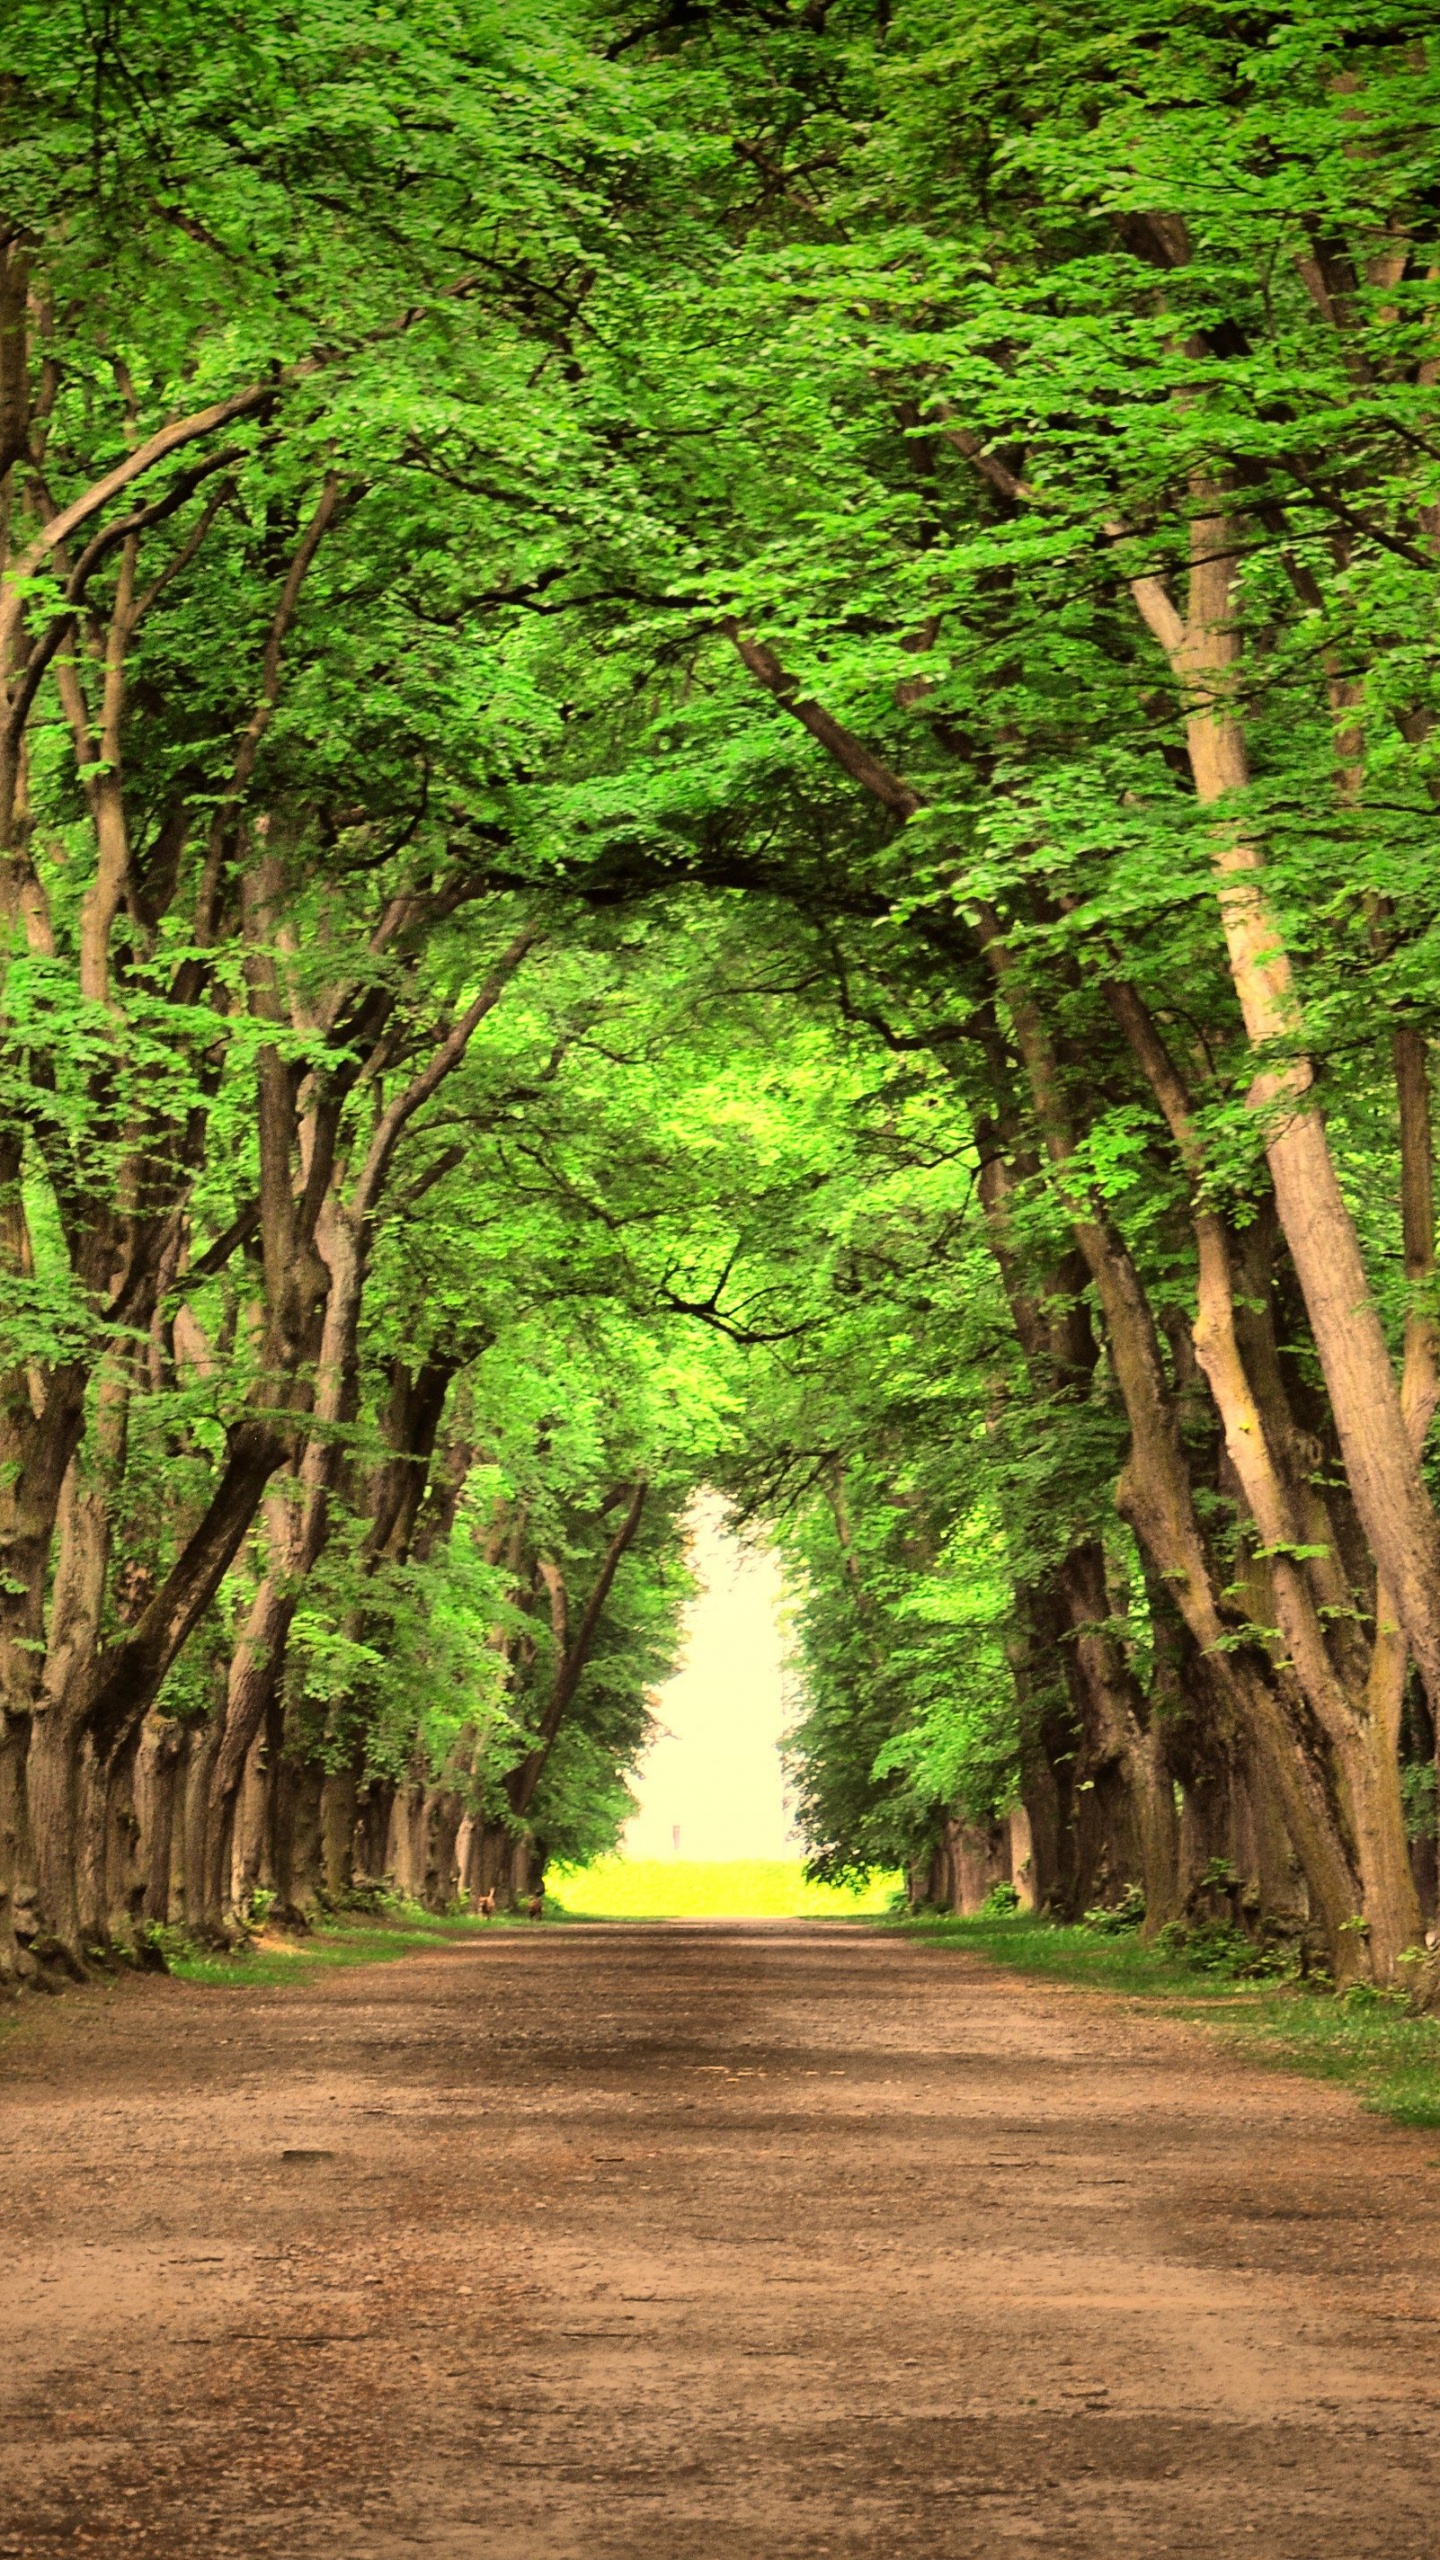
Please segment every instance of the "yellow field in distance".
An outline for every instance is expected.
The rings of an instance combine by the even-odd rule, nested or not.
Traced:
[[[576,1916],[626,1918],[863,1916],[885,1912],[901,1881],[898,1875],[877,1875],[860,1891],[806,1882],[800,1861],[763,1860],[708,1862],[682,1859],[633,1860],[611,1855],[583,1868],[550,1868],[546,1876],[546,1900],[552,1906]]]

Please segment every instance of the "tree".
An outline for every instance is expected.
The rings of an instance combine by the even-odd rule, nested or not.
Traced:
[[[718,1481],[790,1554],[809,1689],[794,1748],[822,1864],[901,1855],[935,1881],[956,1823],[1024,1803],[1041,1897],[1070,1912],[1139,1881],[1158,1930],[1227,1857],[1277,1924],[1314,1932],[1337,1975],[1394,1980],[1422,1930],[1403,1771],[1432,1749],[1440,1645],[1429,1429],[1437,1394],[1432,1131],[1435,475],[1434,66],[1400,31],[1323,5],[1253,23],[1197,5],[1139,20],[1104,1],[961,31],[932,1],[640,11],[575,0],[537,32],[504,6],[290,22],[138,0],[97,35],[77,12],[23,13],[1,106],[6,862],[3,1876],[3,1961],[102,1942],[133,1904],[137,1821],[151,1917],[169,1910],[160,1772],[175,1766],[191,1920],[232,1927],[302,1794],[334,1888],[393,1849],[424,1893],[613,1829],[678,1598],[677,1523],[693,1484]]]

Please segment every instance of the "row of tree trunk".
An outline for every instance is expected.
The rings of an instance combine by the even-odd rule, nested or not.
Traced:
[[[1253,1936],[1288,1936],[1324,1956],[1323,1934],[1315,1930],[1305,1879],[1267,1789],[1238,1763],[1189,1785],[1172,1776],[1167,1781],[1173,1896],[1159,1908],[1148,1900],[1139,1819],[1123,1774],[1112,1767],[1103,1780],[1079,1788],[1064,1783],[1073,1755],[1059,1769],[1038,1752],[1026,1772],[1025,1793],[1004,1816],[980,1822],[952,1813],[906,1873],[906,1896],[911,1910],[938,1909],[969,1917],[979,1914],[998,1888],[1012,1888],[1016,1907],[1067,1921],[1143,1903],[1148,1938],[1170,1923],[1227,1922]],[[1437,1914],[1437,1850],[1433,1836],[1410,1843],[1411,1876],[1421,1910],[1430,1922]]]
[[[323,1913],[393,1893],[437,1913],[477,1905],[488,1894],[501,1909],[531,1897],[543,1879],[544,1847],[530,1831],[483,1819],[460,1790],[416,1773],[402,1783],[294,1756],[266,1732],[248,1754],[232,1831],[227,1841],[224,1903],[231,1925],[263,1918],[302,1928]],[[166,1929],[213,1936],[213,1847],[210,1830],[216,1727],[155,1715],[117,1772],[100,1773],[89,1759],[81,1769],[79,1869],[85,1946],[142,1963],[161,1961]],[[12,1746],[0,1752],[0,1889],[7,1925],[0,1947],[0,1981],[49,1989],[81,1969],[70,1946],[46,1927],[16,1773],[17,1756]]]
[[[1022,887],[1012,914],[968,894],[948,920],[928,911],[923,935],[965,987],[971,1007],[964,1055],[948,1034],[937,1054],[974,1087],[982,1210],[1038,1414],[1089,1411],[1102,1373],[1128,1429],[1113,1501],[1138,1546],[1160,1648],[1147,1681],[1111,1607],[1097,1538],[1078,1544],[1020,1604],[1037,1618],[1035,1650],[1063,1664],[1081,1736],[1083,1784],[1121,1784],[1150,1913],[1178,1917],[1185,1901],[1164,1724],[1174,1708],[1201,1737],[1203,1769],[1238,1766],[1302,1871],[1307,1907],[1336,1978],[1400,1982],[1424,1935],[1404,1827],[1400,1751],[1409,1688],[1421,1691],[1432,1724],[1440,1704],[1440,1521],[1419,1461],[1440,1394],[1440,1328],[1435,1317],[1434,1147],[1425,1042],[1401,1023],[1390,1040],[1409,1315],[1392,1359],[1303,1045],[1304,1018],[1259,848],[1214,839],[1220,921],[1240,1016],[1256,1054],[1289,1051],[1285,1073],[1258,1072],[1249,1090],[1266,1162],[1251,1214],[1219,1205],[1180,1023],[1160,1021],[1107,946],[1040,958],[1054,916]],[[1206,807],[1247,782],[1243,732],[1227,689],[1236,651],[1237,519],[1213,492],[1192,491],[1183,615],[1155,579],[1136,582],[1141,619],[1162,626],[1187,705],[1186,746],[1198,802]],[[1193,1256],[1195,1305],[1180,1323],[1091,1169],[1087,1151],[1106,1093],[1074,1058],[1073,1011],[1083,992],[1095,1048],[1160,1123],[1188,1198],[1174,1240],[1177,1261]],[[927,820],[924,795],[811,697],[772,652],[735,625],[730,634],[749,672],[902,827]],[[1069,1236],[1047,1268],[1018,1211],[1042,1196]]]

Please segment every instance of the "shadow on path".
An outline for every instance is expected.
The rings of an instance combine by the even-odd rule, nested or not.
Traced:
[[[851,1924],[802,1921],[496,1931],[389,1965],[264,1989],[130,1982],[33,2017],[0,2058],[0,2552],[41,2560],[81,2551],[183,2560],[231,2550],[249,2560],[840,2560],[978,2560],[1012,2544],[1085,2560],[1251,2550],[1270,2560],[1429,2560],[1440,2480],[1434,2347],[1440,2219],[1435,2140],[1363,2119],[1342,2092],[1231,2062],[1184,2026]]]

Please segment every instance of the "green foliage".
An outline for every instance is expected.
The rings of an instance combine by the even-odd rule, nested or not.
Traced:
[[[0,187],[22,255],[36,434],[10,478],[8,591],[38,652],[6,834],[0,1110],[7,1553],[54,1604],[53,1525],[30,1521],[69,1430],[109,1538],[92,1646],[103,1668],[196,1553],[246,1424],[276,1434],[268,1507],[238,1529],[159,1691],[171,1720],[217,1719],[250,1610],[279,1577],[290,1613],[273,1665],[289,1750],[312,1769],[452,1788],[493,1823],[512,1822],[516,1772],[544,1760],[525,1820],[554,1859],[591,1860],[615,1841],[686,1591],[679,1521],[702,1482],[783,1552],[797,1672],[788,1762],[813,1876],[839,1882],[921,1860],[946,1819],[1001,1815],[1040,1756],[1093,1790],[1074,1698],[1082,1629],[1044,1613],[1068,1558],[1099,1558],[1094,1622],[1145,1714],[1180,1737],[1202,1686],[1132,1520],[1116,1520],[1130,1433],[1116,1352],[1076,1235],[1104,1218],[1136,1275],[1226,1616],[1210,1655],[1270,1665],[1279,1643],[1266,1566],[1323,1564],[1326,1541],[1252,1536],[1195,1362],[1196,1205],[1223,1216],[1243,1317],[1271,1316],[1305,1484],[1333,1488],[1341,1455],[1304,1303],[1271,1222],[1263,1112],[1210,883],[1215,824],[1185,759],[1189,699],[1135,599],[1179,582],[1200,497],[1225,513],[1251,775],[1220,816],[1263,850],[1274,914],[1298,966],[1338,1174],[1395,1348],[1436,1298],[1400,1231],[1393,1034],[1437,1031],[1434,301],[1437,63],[1335,0],[1252,19],[1193,1],[961,21],[937,0],[640,12],[591,0],[225,10],[213,0],[17,0],[0,31]],[[408,1078],[438,1053],[523,925],[537,944],[407,1125],[358,1241],[362,1299],[329,1404],[315,1313],[343,1256],[322,1220],[290,1270],[275,1238],[330,1162],[333,1230]],[[1191,1090],[1191,1171],[1111,1001],[1122,976],[1166,1037]],[[649,1494],[556,1727],[557,1678],[633,1484]],[[1074,1147],[1051,1143],[1025,1047],[1039,1021]],[[1363,1626],[1374,1596],[1358,1532],[1328,1624]],[[1434,1832],[1434,1782],[1418,1751],[1403,1780],[1410,1837]],[[303,1569],[284,1544],[319,1473],[325,1514]],[[279,1093],[291,1119],[280,1173],[261,1140]],[[124,874],[95,955],[118,822]]]
[[[992,1886],[980,1907],[979,1917],[988,1919],[1005,1917],[1014,1914],[1020,1907],[1020,1898],[1015,1885],[1002,1882]]]
[[[1436,1771],[1434,1761],[1402,1763],[1400,1774],[1407,1840],[1435,1838],[1437,1829],[1436,1800]]]
[[[1083,1926],[1101,1935],[1120,1935],[1139,1928],[1143,1924],[1146,1914],[1144,1894],[1138,1887],[1131,1886],[1115,1905],[1092,1908],[1084,1914]]]

